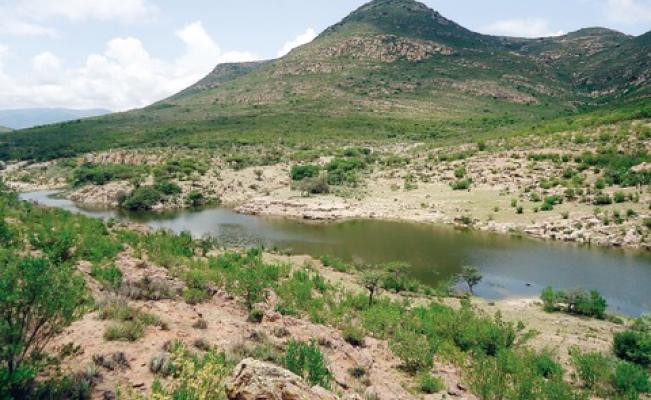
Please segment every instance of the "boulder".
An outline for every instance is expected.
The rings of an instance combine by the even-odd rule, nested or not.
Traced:
[[[229,400],[306,400],[310,399],[321,400],[338,400],[338,397],[318,386],[311,387],[300,377],[287,370],[272,364],[249,358],[240,362],[235,369],[233,377],[227,386],[227,396]]]

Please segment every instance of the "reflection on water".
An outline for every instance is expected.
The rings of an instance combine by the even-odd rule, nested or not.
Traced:
[[[458,273],[463,265],[474,265],[481,269],[484,279],[475,291],[478,295],[492,299],[514,296],[538,295],[545,286],[564,288],[582,287],[601,291],[615,311],[636,315],[651,311],[651,296],[647,293],[651,287],[651,254],[599,248],[582,247],[558,243],[550,243],[502,235],[459,230],[452,228],[422,224],[364,220],[320,224],[284,219],[241,215],[226,209],[212,209],[158,213],[125,213],[114,210],[93,210],[80,208],[70,201],[51,197],[54,192],[35,192],[22,195],[23,199],[82,213],[93,217],[125,219],[146,224],[156,229],[168,229],[178,232],[187,230],[197,237],[208,234],[213,236],[222,244],[228,246],[264,245],[316,256],[328,254],[350,261],[369,263],[383,263],[393,261],[404,261],[412,264],[414,276],[425,283],[436,284]]]

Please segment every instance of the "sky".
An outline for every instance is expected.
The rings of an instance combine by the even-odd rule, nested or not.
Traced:
[[[366,1],[359,0],[0,0],[0,109],[35,107],[102,108],[118,111],[144,106],[173,94],[202,78],[219,63],[277,58],[293,48],[310,41],[326,28],[340,20]],[[632,35],[639,35],[651,30],[651,0],[424,0],[427,5],[465,27],[481,33],[529,37],[559,35],[586,27],[603,26]]]

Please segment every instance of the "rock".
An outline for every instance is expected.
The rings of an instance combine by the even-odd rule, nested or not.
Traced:
[[[227,396],[229,400],[300,400],[304,399],[327,400],[338,400],[338,397],[320,387],[310,387],[298,376],[289,371],[272,364],[248,358],[240,362],[236,368],[232,379],[227,386]]]

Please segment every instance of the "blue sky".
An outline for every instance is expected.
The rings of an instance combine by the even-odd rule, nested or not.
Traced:
[[[142,106],[176,92],[204,75],[220,62],[275,58],[295,46],[310,40],[319,32],[342,18],[366,1],[359,0],[35,0],[0,0],[0,109],[35,106],[102,107],[119,110]],[[606,26],[635,36],[651,30],[651,0],[550,0],[540,1],[492,0],[424,0],[426,4],[467,28],[484,33],[534,37],[560,34],[591,26]]]

